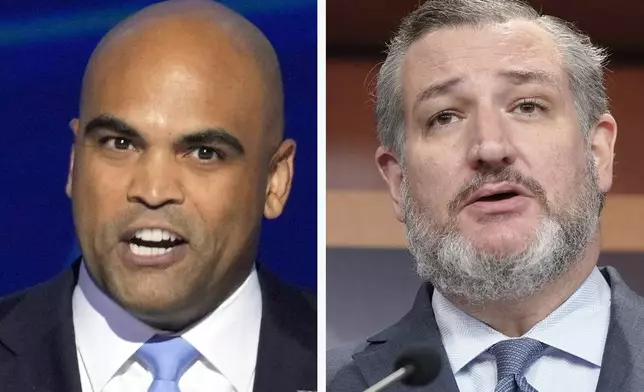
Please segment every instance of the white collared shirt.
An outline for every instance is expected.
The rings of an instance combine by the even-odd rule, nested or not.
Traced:
[[[596,267],[576,292],[548,316],[523,335],[545,343],[548,347],[542,356],[526,369],[525,376],[528,382],[538,391],[556,392],[587,392],[596,391],[610,318],[611,291],[606,281]],[[494,392],[497,380],[496,360],[493,355],[486,352],[488,348],[498,342],[509,338],[459,309],[435,289],[432,299],[432,305],[445,349],[460,392]]]
[[[73,294],[73,319],[82,390],[84,392],[147,392],[153,378],[152,374],[132,356],[146,341],[159,332],[136,319],[114,302],[97,287],[82,263],[77,284]],[[200,357],[185,373],[179,381],[181,392],[221,391],[228,392],[251,392],[253,388],[262,310],[261,292],[256,272],[254,268],[243,284],[212,313],[195,326],[179,334],[200,352]]]

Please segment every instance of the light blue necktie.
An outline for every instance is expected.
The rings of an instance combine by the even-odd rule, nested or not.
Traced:
[[[178,381],[185,372],[195,361],[199,357],[199,352],[189,343],[181,337],[162,337],[157,335],[144,344],[136,353],[137,358],[141,360],[152,373],[154,379],[147,392],[180,392],[178,385]]]
[[[545,344],[533,339],[527,338],[505,340],[497,343],[487,350],[496,357],[497,369],[497,385],[494,392],[539,392],[528,383],[524,375],[524,370],[540,357],[547,346]]]

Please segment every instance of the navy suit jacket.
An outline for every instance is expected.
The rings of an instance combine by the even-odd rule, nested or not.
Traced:
[[[72,312],[72,294],[78,278],[79,262],[51,280],[20,293],[0,299],[0,392],[81,392],[79,369],[77,358]],[[317,326],[314,300],[301,292],[280,282],[262,268],[258,266],[258,275],[262,292],[263,306],[254,388],[254,392],[294,392],[298,390],[315,390],[317,383]]]
[[[442,365],[438,377],[430,384],[422,388],[408,387],[398,383],[386,390],[390,392],[419,391],[428,392],[458,392],[458,388],[443,345],[431,303],[433,286],[426,284],[420,289],[412,309],[395,325],[357,345],[330,350],[327,354],[327,391],[332,392],[349,392],[362,391],[393,372],[393,362],[403,349],[415,343],[422,343],[430,346],[441,355]],[[611,302],[610,323],[596,392],[625,392],[644,391],[644,299],[628,288],[615,269],[609,267],[599,269],[610,286],[612,295]]]

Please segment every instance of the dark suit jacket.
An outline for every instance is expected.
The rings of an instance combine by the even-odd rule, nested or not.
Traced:
[[[79,262],[49,281],[18,294],[0,299],[0,392],[81,392],[72,313],[72,294],[77,281]],[[317,380],[317,363],[316,359],[317,335],[316,309],[312,302],[299,291],[283,284],[259,266],[258,271],[263,301],[263,314],[261,323],[258,354],[254,387],[254,392],[294,392],[298,390],[316,390]]]
[[[399,383],[387,390],[388,392],[405,391],[446,392],[457,392],[458,388],[447,358],[433,312],[431,301],[433,289],[432,285],[424,285],[419,292],[412,309],[399,322],[382,332],[368,339],[366,343],[356,346],[331,350],[327,355],[327,390],[331,392],[349,392],[362,391],[386,376],[393,371],[393,362],[402,349],[415,342],[421,342],[434,348],[442,356],[442,366],[438,377],[434,382],[423,388],[408,388]],[[628,288],[614,268],[602,268],[601,272],[611,287],[611,317],[597,389],[598,392],[644,391],[644,300]]]

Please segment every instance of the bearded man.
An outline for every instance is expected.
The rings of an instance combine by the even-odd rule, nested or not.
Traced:
[[[524,2],[501,0],[429,0],[404,19],[378,75],[376,113],[380,143],[376,156],[377,165],[388,187],[397,219],[404,223],[410,251],[416,262],[417,272],[425,282],[411,310],[401,321],[357,346],[329,352],[329,391],[361,391],[391,373],[394,361],[403,348],[416,343],[428,345],[441,355],[443,364],[436,380],[424,391],[631,391],[644,389],[641,350],[644,302],[624,284],[614,268],[597,268],[600,246],[599,223],[605,195],[611,187],[617,126],[609,112],[603,81],[604,51],[590,43],[589,38],[560,19],[541,15]]]

